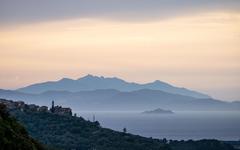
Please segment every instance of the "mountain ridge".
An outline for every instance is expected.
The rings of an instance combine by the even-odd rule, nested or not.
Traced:
[[[61,105],[65,105],[72,108],[76,111],[130,111],[128,110],[140,111],[149,109],[153,109],[159,107],[164,109],[177,110],[192,111],[215,110],[240,110],[240,103],[236,102],[228,102],[217,100],[211,98],[203,99],[198,99],[193,97],[174,94],[169,93],[157,90],[143,89],[134,91],[124,92],[113,89],[98,89],[100,90],[71,92],[67,91],[50,91],[38,94],[32,94],[15,91],[4,90],[0,90],[0,97],[7,99],[21,100],[30,103],[35,103],[41,105],[49,105],[52,100],[54,100]]]
[[[122,79],[116,77],[112,77],[94,76],[89,74],[85,76],[77,79],[76,80],[68,78],[63,78],[59,80],[55,81],[50,81],[39,83],[34,84],[21,88],[20,88],[15,91],[19,91],[27,93],[41,93],[47,91],[67,91],[72,92],[83,91],[87,91],[101,89],[115,89],[121,91],[133,91],[143,89],[161,90],[162,91],[174,94],[177,94],[189,96],[197,98],[211,98],[211,97],[205,94],[195,91],[180,87],[176,87],[174,86],[159,80],[155,80],[155,81],[143,84],[141,84],[133,82],[128,82]]]

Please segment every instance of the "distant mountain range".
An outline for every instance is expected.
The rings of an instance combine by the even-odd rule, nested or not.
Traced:
[[[4,90],[0,90],[0,97],[2,98],[16,100],[23,100],[27,103],[31,103],[50,106],[51,101],[54,100],[56,104],[71,107],[75,111],[137,111],[150,110],[158,108],[169,109],[174,111],[177,110],[189,110],[193,111],[198,110],[240,110],[240,102],[235,102],[231,103],[213,99],[209,98],[205,99],[199,99],[192,97],[169,93],[157,90],[144,89],[135,91],[125,92],[120,91],[112,89],[100,89],[102,90],[84,91],[75,92],[63,91],[49,91],[38,94],[33,94],[25,93],[17,91]]]
[[[115,89],[115,90],[128,92],[133,91],[144,89],[158,90],[174,94],[178,94],[198,98],[211,98],[208,95],[198,92],[186,89],[187,88],[182,88],[176,87],[164,82],[157,80],[151,83],[142,84],[134,83],[127,82],[121,79],[115,77],[113,78],[108,78],[95,76],[91,75],[88,75],[83,77],[76,80],[71,79],[67,78],[64,78],[58,81],[53,81],[35,84],[22,88],[16,90],[18,91],[28,93],[35,93],[33,94],[49,91],[67,91],[71,92],[86,91],[102,89]]]
[[[167,109],[175,111],[176,110],[240,110],[240,102],[226,102],[214,99],[207,95],[183,88],[176,87],[160,81],[145,84],[131,83],[127,82],[118,78],[111,78],[99,77],[91,75],[88,75],[79,79],[75,80],[65,78],[58,81],[54,81],[35,84],[15,90],[0,90],[0,98],[16,100],[22,100],[28,103],[32,103],[42,105],[50,105],[50,103],[53,99],[58,104],[71,107],[75,111],[128,111],[137,110],[139,111],[156,109],[157,108]]]

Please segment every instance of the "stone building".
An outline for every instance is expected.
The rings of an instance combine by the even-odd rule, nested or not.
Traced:
[[[55,114],[64,115],[72,116],[72,112],[71,108],[64,108],[60,106],[54,106],[54,101],[52,101],[52,107],[50,108],[50,112]]]
[[[38,109],[38,111],[43,112],[48,112],[48,107],[46,106],[40,106]]]

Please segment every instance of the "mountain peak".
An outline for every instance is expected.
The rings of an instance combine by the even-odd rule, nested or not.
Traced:
[[[84,78],[91,78],[95,77],[95,76],[91,74],[86,74],[88,75],[81,77]]]
[[[78,78],[78,80],[82,80],[82,79],[99,79],[103,77],[98,77],[98,76],[95,76],[91,74],[87,74],[88,75]],[[104,78],[104,77],[103,78]]]
[[[63,83],[62,84],[75,82],[75,80],[73,79],[67,78],[63,78],[61,79],[55,82]]]
[[[171,86],[171,85],[165,82],[158,80],[156,80],[153,82],[149,84],[158,85]]]
[[[68,78],[62,78],[62,79],[58,81],[72,81],[72,79]]]
[[[90,74],[88,74],[84,76],[77,79],[77,81],[85,80],[89,80],[94,78],[94,76]]]
[[[119,80],[123,81],[125,81],[116,77],[111,77],[97,76],[90,74],[86,74],[88,75],[78,78],[78,80],[89,80],[93,79],[98,80],[118,80],[121,81]]]
[[[152,83],[165,83],[159,80],[156,80]]]
[[[91,74],[88,74],[84,77],[98,77]]]

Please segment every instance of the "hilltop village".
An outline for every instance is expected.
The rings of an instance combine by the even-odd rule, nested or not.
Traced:
[[[13,110],[17,109],[21,111],[33,111],[38,112],[36,111],[43,112],[47,112],[55,114],[62,115],[72,116],[72,112],[71,108],[65,108],[61,106],[56,106],[54,105],[54,101],[52,101],[52,105],[50,109],[49,110],[47,106],[40,106],[33,104],[29,104],[29,105],[24,103],[23,101],[14,101],[2,99],[0,99],[0,103],[2,103],[6,105],[9,110]]]

